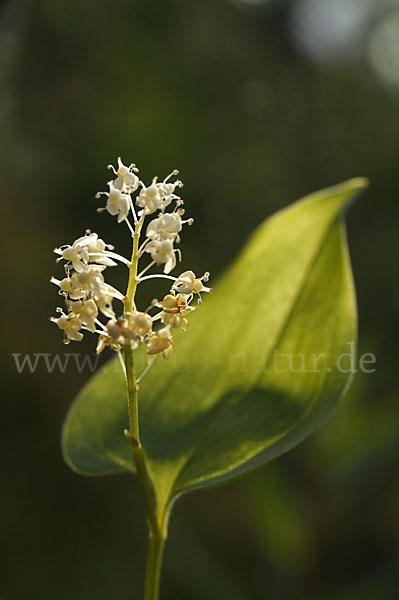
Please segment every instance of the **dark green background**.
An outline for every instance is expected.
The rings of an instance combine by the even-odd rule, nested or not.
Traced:
[[[339,37],[345,27],[345,13],[360,2],[329,0],[329,13],[320,9],[326,0],[313,1],[133,1],[19,0],[2,4],[0,31],[0,98],[2,219],[2,345],[0,567],[1,600],[141,599],[146,546],[146,527],[136,482],[128,477],[87,479],[70,472],[60,456],[59,433],[68,406],[89,373],[78,374],[72,366],[63,373],[48,373],[41,362],[34,374],[17,372],[12,353],[94,352],[95,342],[89,335],[83,344],[63,347],[59,330],[47,321],[58,302],[56,289],[47,283],[51,275],[62,275],[51,249],[74,240],[89,227],[127,254],[129,237],[108,214],[97,214],[94,196],[107,182],[106,165],[120,155],[139,164],[144,180],[180,168],[187,211],[196,223],[183,233],[184,268],[212,272],[213,281],[234,258],[252,229],[269,214],[310,192],[355,176],[369,176],[373,185],[349,214],[349,238],[359,304],[360,353],[371,352],[377,356],[376,373],[358,374],[348,396],[328,423],[298,448],[263,469],[225,487],[188,496],[180,502],[172,518],[162,585],[162,599],[374,600],[394,598],[394,555],[398,497],[395,491],[394,411],[397,379],[398,164],[399,150],[398,86],[383,80],[370,59],[371,44],[382,21],[399,19],[396,1],[363,2],[363,20],[345,42]],[[301,34],[305,17],[317,16],[313,51]],[[338,39],[335,46],[324,32],[335,28]]]

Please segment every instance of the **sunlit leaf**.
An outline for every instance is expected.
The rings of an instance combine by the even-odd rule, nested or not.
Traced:
[[[176,332],[173,354],[167,362],[160,357],[142,382],[139,393],[141,436],[158,501],[163,504],[184,491],[218,484],[266,462],[298,444],[328,417],[350,383],[349,358],[341,355],[354,351],[356,340],[356,307],[342,215],[348,204],[367,183],[364,179],[355,179],[309,196],[265,221],[256,231],[240,256],[197,312],[190,316],[190,327],[186,333]],[[73,404],[66,421],[63,439],[64,454],[70,466],[81,473],[94,475],[135,470],[123,432],[127,424],[127,397],[125,384],[118,362],[112,362],[91,379]],[[145,362],[142,354],[136,358],[139,372]]]

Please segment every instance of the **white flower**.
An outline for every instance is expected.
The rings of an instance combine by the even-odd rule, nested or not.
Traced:
[[[79,332],[82,326],[82,322],[80,318],[76,315],[72,313],[67,316],[63,312],[59,318],[51,318],[50,320],[56,323],[59,328],[64,331],[65,337],[65,343],[69,343],[69,341],[81,341],[83,338],[83,334]]]
[[[73,268],[78,272],[84,269],[88,263],[89,259],[89,253],[87,248],[83,247],[75,246],[75,242],[72,246],[63,246],[54,250],[55,253],[61,255],[57,262],[63,259],[72,264]]]
[[[99,310],[106,316],[110,318],[115,316],[112,306],[112,300],[114,296],[122,301],[123,295],[118,292],[111,286],[105,283],[102,271],[105,267],[93,266],[79,273],[74,273],[71,277],[71,291],[69,295],[71,299],[82,298],[82,291],[85,296],[92,296]]]
[[[104,279],[102,272],[106,267],[95,266],[91,266],[79,272],[73,273],[71,277],[71,288],[70,297],[74,300],[73,296],[77,291],[80,295],[80,292],[90,293],[98,295],[102,294],[104,290]]]
[[[105,208],[98,209],[98,212],[103,212],[101,211],[106,210],[113,216],[117,216],[117,221],[119,223],[126,219],[129,213],[130,207],[130,197],[127,193],[122,193],[119,189],[115,187],[115,182],[111,181],[107,183],[109,187],[109,192],[100,192],[96,195],[96,199],[103,195],[107,196],[107,202]]]
[[[136,200],[137,206],[144,208],[144,212],[147,214],[151,214],[156,211],[162,209],[163,206],[161,190],[159,188],[159,184],[155,184],[155,179],[152,184],[148,187],[143,186]]]
[[[164,211],[167,206],[175,199],[181,204],[182,204],[180,197],[174,194],[176,187],[182,187],[182,182],[178,180],[172,183],[168,182],[169,178],[178,173],[178,171],[173,171],[161,183],[157,183],[157,177],[154,178],[150,186],[146,187],[144,184],[136,200],[137,205],[144,209],[145,214],[151,214],[157,210]]]
[[[51,282],[59,286],[63,294],[68,295],[71,300],[81,300],[89,297],[92,298],[99,309],[104,315],[110,318],[115,316],[112,306],[112,299],[115,297],[122,301],[124,296],[110,285],[105,283],[102,273],[106,266],[93,265],[81,271],[73,273],[71,277],[67,277],[61,280],[52,277]]]
[[[168,274],[172,271],[176,264],[175,252],[173,247],[173,243],[169,240],[160,240],[162,241],[155,240],[146,245],[146,252],[150,253],[153,260],[158,264],[165,264],[164,269],[164,273]]]
[[[66,343],[72,340],[75,341],[81,341],[83,338],[83,334],[79,331],[83,326],[91,332],[96,332],[96,326],[95,321],[98,314],[98,309],[93,299],[83,300],[79,300],[74,302],[68,301],[67,304],[69,311],[68,315],[63,314],[62,309],[57,309],[62,315],[58,318],[51,318],[50,320],[56,323],[59,328],[64,331],[66,338]]]
[[[101,294],[103,289],[104,280],[100,270],[106,267],[92,266],[79,272],[74,272],[71,277],[66,277],[60,281],[53,277],[52,276],[51,282],[59,286],[63,294],[67,294],[72,300],[78,300],[83,298],[90,294]]]
[[[98,315],[98,307],[93,299],[87,299],[89,300],[81,301],[69,302],[68,305],[70,310],[74,315],[78,316],[83,325],[85,325],[88,330],[94,333],[96,329],[95,320]]]
[[[104,333],[100,337],[97,347],[97,353],[100,353],[106,346],[110,346],[113,350],[118,350],[128,345],[135,350],[144,337],[151,333],[152,325],[152,320],[150,316],[144,313],[134,311],[128,314],[128,318],[111,319],[107,324]]]
[[[148,338],[147,343],[147,354],[152,355],[162,353],[164,358],[168,358],[172,351],[172,338],[169,331],[169,327],[164,327],[166,328],[161,329],[156,333],[154,333]]]
[[[205,287],[202,282],[203,281],[207,282],[209,278],[209,273],[205,273],[202,277],[198,278],[197,279],[193,271],[186,271],[180,275],[175,283],[173,284],[172,289],[178,293],[187,294],[199,294],[202,292],[211,293],[213,288]]]
[[[182,228],[182,221],[180,215],[175,213],[166,213],[151,221],[148,225],[146,233],[147,237],[153,240],[165,240],[163,239],[175,240]]]
[[[61,280],[59,280],[53,277],[51,277],[50,281],[55,284],[59,286],[62,294],[73,294],[72,286],[72,282],[70,277],[66,277]],[[85,296],[85,292],[82,292],[81,295],[74,296],[76,297],[70,296],[70,297],[74,299],[78,299]]]
[[[177,187],[182,188],[184,184],[180,180],[176,180],[173,182],[169,182],[169,180],[172,176],[176,176],[180,172],[177,170],[173,170],[159,185],[162,194],[165,199],[168,199],[168,204],[174,199],[180,200],[180,204],[183,204],[179,196],[175,195],[175,191]]]
[[[138,170],[133,163],[128,167],[123,164],[120,157],[118,157],[118,169],[116,170],[112,165],[108,165],[108,168],[113,170],[113,171],[117,176],[113,183],[114,187],[119,190],[127,189],[125,190],[129,193],[134,192],[138,188],[140,181],[135,172],[139,171]]]
[[[112,246],[107,245],[103,240],[99,239],[97,233],[90,233],[75,240],[72,245],[66,245],[56,249],[53,251],[61,256],[57,260],[57,262],[64,259],[67,263],[71,263],[76,272],[80,272],[84,270],[89,263],[96,263],[107,266],[114,266],[117,264],[110,257],[105,254],[106,248],[112,248]]]
[[[128,314],[128,320],[127,329],[132,336],[135,337],[139,336],[139,337],[143,338],[151,333],[152,327],[152,320],[151,316],[146,313],[133,311],[135,312]]]
[[[82,271],[78,273],[73,273],[71,279],[72,285],[72,289],[77,289],[82,290],[89,293],[98,294],[103,294],[106,285],[102,273],[105,267],[97,266],[91,266]]]
[[[184,294],[180,294],[176,295],[168,294],[163,299],[157,306],[163,309],[161,316],[162,322],[175,328],[180,327],[182,323],[189,323],[185,317],[196,308],[188,305],[190,297]]]
[[[186,318],[179,314],[170,314],[164,313],[162,320],[164,324],[176,329],[180,327],[183,323],[188,326],[188,321]]]
[[[98,354],[102,352],[105,347],[108,346],[112,348],[113,350],[118,351],[124,344],[123,330],[126,323],[125,319],[111,319],[106,325],[104,333],[100,335],[97,346],[96,351]]]
[[[99,253],[104,252],[108,248],[112,248],[112,246],[106,244],[103,240],[99,238],[97,233],[91,233],[90,230],[87,230],[85,235],[81,237],[74,241],[74,246],[81,247],[86,247],[89,253]]]

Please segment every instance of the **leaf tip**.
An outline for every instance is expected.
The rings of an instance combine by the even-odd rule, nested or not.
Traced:
[[[348,180],[347,183],[348,187],[349,187],[354,190],[362,190],[368,188],[370,184],[370,180],[366,177],[358,177]]]
[[[342,213],[345,214],[348,210],[358,198],[363,191],[369,187],[370,183],[369,179],[365,177],[357,177],[349,180],[341,184],[343,190],[348,196],[346,201],[342,208]]]

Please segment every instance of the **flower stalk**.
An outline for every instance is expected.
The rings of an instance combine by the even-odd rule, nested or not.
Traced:
[[[140,257],[139,252],[139,242],[142,223],[141,221],[137,221],[135,225],[135,229],[132,235],[133,239],[133,245],[131,262],[129,270],[129,278],[127,291],[125,301],[124,299],[125,309],[125,313],[131,312],[133,308],[136,289],[139,281],[137,280],[138,263]]]
[[[145,600],[156,600],[158,596],[164,544],[166,539],[161,532],[157,517],[155,498],[147,468],[145,456],[140,439],[138,408],[138,386],[135,373],[134,358],[133,350],[128,345],[124,350],[124,359],[128,391],[129,429],[124,432],[132,452],[141,491],[144,499],[149,530],[149,544],[145,590]],[[142,222],[137,220],[133,236],[133,245],[131,262],[129,270],[129,279],[125,302],[125,314],[131,312],[135,303],[135,297],[138,281],[137,276],[139,256],[139,241]]]

